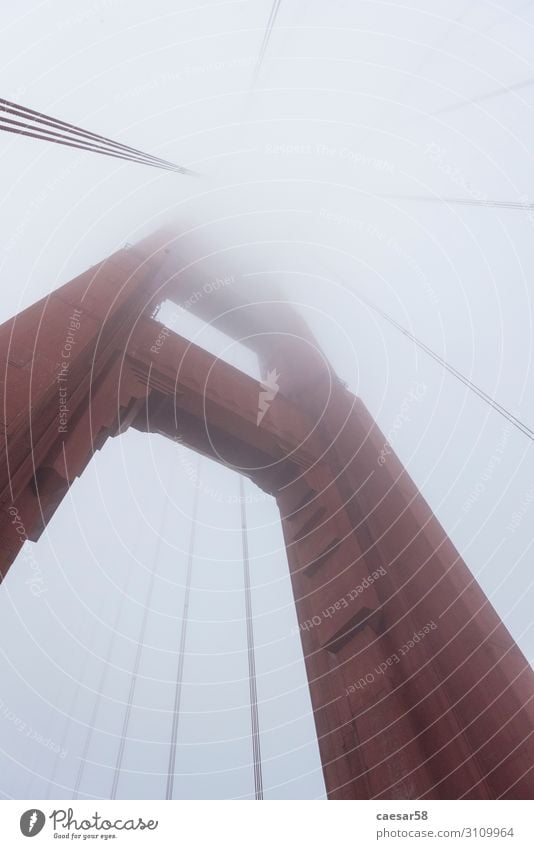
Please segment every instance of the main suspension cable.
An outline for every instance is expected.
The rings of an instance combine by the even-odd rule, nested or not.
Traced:
[[[465,375],[449,363],[410,331],[398,322],[391,316],[367,298],[359,293],[354,292],[355,296],[371,310],[380,316],[412,342],[463,384],[525,436],[534,442],[534,430],[493,398]]]
[[[61,134],[45,130],[37,132],[40,128],[32,125],[0,118],[0,131],[51,142],[60,145],[95,153],[99,153],[113,158],[159,168],[162,170],[177,171],[177,168],[157,163],[147,158],[122,153],[113,149],[108,149],[89,142],[83,139],[75,140]]]
[[[0,113],[12,114],[34,122],[38,124],[53,127],[71,135],[85,137],[93,143],[103,143],[107,146],[119,149],[127,153],[150,159],[161,164],[170,166],[174,164],[163,159],[144,152],[140,150],[92,132],[21,105],[0,98]]]
[[[383,198],[401,200],[432,203],[444,205],[449,204],[462,205],[478,207],[510,209],[529,212],[534,212],[534,203],[530,202],[516,201],[503,201],[474,197],[470,198],[454,197],[436,197],[429,195],[380,194],[374,196]]]
[[[534,86],[534,78],[530,78],[507,86],[503,86],[481,94],[472,98],[467,98],[453,103],[436,111],[425,117],[432,117],[456,111],[468,106],[472,106],[485,101],[530,87]]]
[[[269,16],[255,66],[253,76],[252,88],[255,87],[265,56],[270,40],[275,22],[281,5],[281,0],[274,0]]]
[[[20,105],[0,98],[0,131],[21,135],[100,154],[184,174],[194,174],[191,170],[108,138]],[[25,121],[18,121],[5,117],[6,114],[22,117]],[[54,130],[47,129],[52,126]]]

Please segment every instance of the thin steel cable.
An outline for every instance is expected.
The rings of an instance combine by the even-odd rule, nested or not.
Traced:
[[[510,92],[534,85],[534,79],[530,79],[507,86],[503,86],[492,90],[475,97],[461,100],[430,114],[424,117],[431,117],[460,109],[470,105],[474,105],[489,99],[507,94]],[[517,19],[518,13],[527,8],[531,10],[533,6],[532,0],[528,0],[515,11],[507,10],[503,15],[498,15],[485,27],[477,30],[472,33],[478,37],[494,28],[504,20],[511,16]]]
[[[4,99],[0,98],[0,114],[3,112],[27,119],[43,125],[53,127],[67,133],[87,138],[93,143],[104,143],[104,146],[120,149],[126,153],[147,158],[166,166],[179,167],[168,161],[106,137],[92,132],[42,113]]]
[[[250,575],[250,567],[248,541],[248,532],[243,479],[241,475],[239,479],[241,510],[241,520],[244,580],[245,604],[248,667],[249,675],[250,712],[251,720],[255,799],[260,800],[264,799],[261,754],[257,688],[252,605]]]
[[[263,39],[260,48],[258,56],[258,63],[261,64],[265,56],[266,51],[271,38],[273,29],[281,4],[281,0],[274,0],[266,26]]]
[[[123,590],[118,605],[105,659],[103,663],[96,696],[89,721],[73,790],[72,799],[78,799],[79,791],[82,782],[88,754],[95,728],[96,721],[108,675],[111,658],[116,642],[119,623],[124,608],[128,590],[133,571],[133,559],[130,561]],[[139,534],[137,542],[139,543]],[[138,546],[133,550],[137,550]]]
[[[147,155],[130,154],[95,142],[74,136],[69,136],[30,124],[0,117],[0,130],[10,133],[48,141],[80,149],[111,156],[117,158],[161,168],[163,170],[169,170],[176,171],[176,167],[169,163],[159,163]]]
[[[32,760],[31,773],[26,787],[25,794],[22,798],[37,798],[37,795],[31,790],[36,779],[44,777],[38,775],[35,770],[35,767],[40,759],[40,753],[34,749],[34,752]],[[60,702],[66,694],[66,690],[65,677],[63,676],[61,683],[59,687],[57,697]],[[40,799],[42,794],[38,794]]]
[[[383,198],[401,200],[442,204],[454,204],[478,207],[510,209],[530,212],[534,211],[534,203],[518,201],[510,201],[488,200],[481,198],[438,197],[423,195],[381,194],[380,194],[374,196]]]
[[[402,75],[399,84],[396,88],[393,98],[394,103],[398,105],[402,105],[401,98],[407,94],[414,85],[415,81],[419,81],[422,76],[422,72],[425,66],[430,60],[435,59],[436,51],[441,51],[451,32],[462,20],[468,14],[469,8],[466,8],[454,19],[448,21],[448,26],[439,32],[431,44],[421,45],[425,48],[422,56],[416,64],[414,69],[410,74],[410,76]],[[360,143],[367,141],[372,136],[373,130],[377,126],[377,121],[386,111],[386,107],[383,103],[377,117],[367,129],[361,138]],[[429,116],[425,114],[424,118],[427,119]]]
[[[263,39],[259,51],[253,75],[252,90],[256,85],[271,37],[273,28],[281,5],[281,0],[274,0],[265,29]]]
[[[127,701],[113,776],[110,798],[115,800],[122,769],[122,766],[135,693],[143,648],[148,618],[150,612],[160,550],[164,527],[170,501],[167,496],[161,516],[160,528],[154,554],[153,563],[147,588],[143,614],[130,681],[129,691]]]
[[[448,106],[442,108],[424,117],[432,117],[456,111],[469,106],[474,105],[501,96],[530,87],[534,86],[534,77],[508,86],[500,87],[472,98],[467,98],[456,102]]]
[[[81,683],[85,676],[90,654],[88,646],[92,646],[96,632],[97,622],[96,618],[92,616],[89,639],[79,667],[79,672],[69,705],[63,728],[59,750],[56,754],[51,774],[48,781],[44,798],[49,800],[52,786],[54,786],[61,752],[66,751],[65,747],[72,722],[81,687]]]
[[[170,740],[170,747],[166,791],[166,800],[173,799],[178,732],[179,724],[185,655],[189,615],[189,610],[196,532],[198,509],[199,491],[198,486],[195,490],[192,514],[187,565],[185,581],[184,596],[177,669],[173,709],[173,715]],[[201,460],[199,456],[197,467],[197,480],[199,479]]]
[[[508,93],[534,84],[534,80],[527,80],[508,86],[504,86],[471,98],[461,100],[436,111],[422,115],[417,116],[416,121],[427,120],[445,113],[455,111],[469,105],[474,105],[485,100],[500,96]],[[524,4],[514,11],[507,10],[504,14],[495,16],[486,27],[472,31],[471,38],[464,42],[464,46],[474,39],[474,37],[478,38],[482,35],[494,28],[504,20],[511,16],[517,18],[519,13],[527,8],[532,9],[532,0],[528,0]]]
[[[454,367],[432,349],[424,343],[410,331],[394,319],[387,313],[361,294],[354,292],[355,296],[371,310],[380,316],[405,336],[468,388],[496,412],[503,417],[514,427],[530,440],[534,442],[534,430],[503,406],[461,372]]]
[[[88,144],[76,143],[66,139],[53,138],[49,135],[45,133],[38,133],[27,130],[6,125],[0,121],[0,131],[37,139],[47,141],[51,143],[100,154],[113,158],[159,168],[160,170],[164,170],[191,175],[195,173],[179,166],[172,166],[160,165],[154,162],[114,152],[110,150],[100,150]]]

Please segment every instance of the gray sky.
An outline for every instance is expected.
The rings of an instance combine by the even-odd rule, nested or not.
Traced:
[[[406,199],[406,195],[534,203],[534,175],[531,148],[534,84],[455,109],[453,104],[531,79],[534,11],[525,1],[330,2],[283,0],[257,86],[251,91],[254,66],[271,3],[113,0],[83,4],[7,1],[0,30],[0,95],[200,171],[196,180],[32,140],[0,135],[0,259],[4,284],[0,320],[6,319],[117,248],[172,220],[180,230],[184,262],[195,261],[208,278],[238,275],[253,289],[255,281],[273,277],[298,304],[342,378],[366,403],[527,656],[534,656],[531,533],[534,497],[532,444],[357,299],[360,294],[382,308],[534,428],[532,357],[533,213]],[[103,666],[124,594],[102,699],[80,790],[87,796],[108,796],[150,571],[157,555],[157,575],[118,795],[159,798],[163,792],[192,499],[191,457],[165,440],[130,433],[108,443],[74,487],[32,553],[46,577],[47,592],[37,599],[27,590],[28,559],[21,555],[1,590],[0,789],[6,796],[40,798],[54,775],[51,796],[70,797]],[[237,477],[205,461],[201,471],[199,520],[178,762],[176,797],[238,797],[252,794],[252,777]],[[324,792],[299,642],[291,633],[295,620],[280,527],[274,503],[247,484],[266,797],[315,798]],[[174,328],[252,374],[258,369],[245,352],[181,312]],[[416,384],[425,387],[400,428],[394,426],[404,401]],[[170,501],[165,524],[161,526],[162,507]]]

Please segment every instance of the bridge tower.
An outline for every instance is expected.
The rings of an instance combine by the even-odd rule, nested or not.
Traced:
[[[304,321],[274,289],[255,286],[252,293],[238,281],[204,297],[193,297],[207,284],[199,270],[181,267],[178,235],[164,230],[134,245],[119,251],[0,326],[0,356],[3,380],[0,473],[0,574],[6,575],[25,538],[36,541],[71,485],[105,441],[129,428],[163,434],[245,475],[276,499],[279,506],[328,796],[333,799],[530,798],[534,787],[533,697],[534,678],[529,665],[397,457],[383,452],[386,440],[363,405],[337,377]],[[164,327],[154,317],[158,305],[168,299],[183,303],[257,353],[263,373],[277,384],[259,418],[258,399],[265,386]]]

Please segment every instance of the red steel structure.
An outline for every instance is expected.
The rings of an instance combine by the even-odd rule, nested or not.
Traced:
[[[0,571],[4,577],[26,537],[36,541],[72,483],[107,439],[131,427],[168,436],[248,477],[278,500],[327,790],[330,799],[531,798],[534,787],[533,676],[531,668],[395,454],[382,452],[386,441],[360,400],[338,380],[301,317],[275,291],[255,286],[253,294],[237,282],[212,292],[197,269],[181,268],[177,233],[162,230],[134,246],[121,250],[0,326],[3,388],[0,535]],[[154,317],[157,306],[169,299],[187,306],[256,352],[264,374],[275,370],[279,392],[267,391],[259,420],[260,383],[161,325]]]

